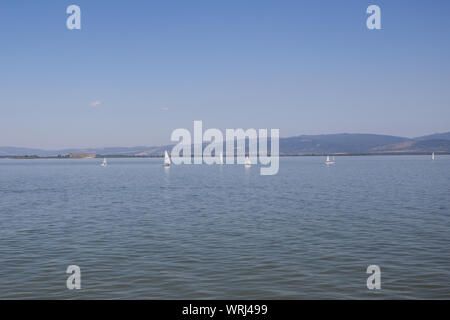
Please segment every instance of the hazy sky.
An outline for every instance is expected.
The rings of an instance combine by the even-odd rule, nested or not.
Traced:
[[[223,0],[94,1],[90,0],[16,1],[0,1],[0,146],[13,146],[47,148],[155,145],[169,143],[172,130],[183,127],[192,130],[193,120],[203,120],[204,127],[229,128],[279,128],[281,136],[324,133],[357,132],[414,136],[450,130],[450,1],[379,1],[347,0],[343,1]],[[66,29],[66,7],[72,4],[80,5],[82,14],[82,30]],[[371,4],[380,5],[382,15],[382,30],[368,30],[366,8]]]

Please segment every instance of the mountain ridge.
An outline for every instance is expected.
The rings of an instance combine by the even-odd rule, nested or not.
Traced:
[[[416,153],[435,152],[450,153],[450,132],[446,132],[413,138],[409,138],[397,136],[376,134],[350,133],[307,135],[302,135],[284,138],[280,138],[280,155],[333,154],[352,154],[373,153],[377,154],[390,153]],[[173,148],[173,145],[153,146],[117,147],[95,148],[68,148],[56,150],[47,150],[35,148],[25,148],[5,146],[0,148],[0,157],[28,156],[49,157],[54,157],[67,155],[72,153],[74,154],[85,153],[98,155],[131,156],[161,156],[165,150]]]

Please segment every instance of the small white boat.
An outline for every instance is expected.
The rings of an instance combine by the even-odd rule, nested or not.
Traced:
[[[104,158],[102,164],[101,165],[102,167],[106,167],[107,166],[107,162],[106,158]]]
[[[220,152],[219,159],[219,164],[222,165],[224,164],[223,154],[224,153]]]
[[[332,161],[328,155],[327,156],[325,163],[328,165],[333,164],[335,163],[334,158],[334,156]]]
[[[435,160],[435,153],[433,151],[432,156],[432,158],[430,159]]]
[[[251,162],[248,156],[246,156],[245,161],[245,163],[244,163],[246,167],[250,167],[251,166]]]
[[[171,165],[171,161],[167,151],[165,151],[164,160],[164,167],[169,167]]]

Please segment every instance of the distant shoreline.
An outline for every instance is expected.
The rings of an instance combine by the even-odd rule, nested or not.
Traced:
[[[33,155],[25,156],[0,156],[0,159],[26,160],[41,159],[89,159],[112,158],[141,158],[145,159],[154,158],[162,158],[165,156],[162,154],[160,155],[143,156],[125,155],[96,155],[88,157],[79,157],[57,156],[37,156]],[[323,157],[328,155],[333,156],[390,156],[419,155],[431,155],[431,152],[388,152],[384,153],[325,153],[319,154],[315,153],[311,154],[280,154],[279,157]],[[450,155],[450,152],[442,152],[436,151],[434,155]]]
[[[411,154],[411,155],[430,154],[434,152],[438,154],[450,154],[450,131],[448,132],[413,138],[375,134],[351,134],[345,133],[339,134],[305,135],[279,138],[278,153],[282,156],[324,156],[328,155],[343,156]],[[162,157],[166,150],[172,150],[174,144],[156,146],[108,147],[67,148],[56,150],[48,150],[36,148],[5,146],[0,146],[0,158],[8,157],[13,158],[22,157],[27,159],[34,158],[65,158],[106,157],[110,158],[125,157]],[[247,137],[244,143],[246,152],[250,146]],[[271,148],[268,142],[267,151],[271,153]],[[208,143],[203,143],[202,148],[206,147]],[[233,151],[236,152],[236,146]]]

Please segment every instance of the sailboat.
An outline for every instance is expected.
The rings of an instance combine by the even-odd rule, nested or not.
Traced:
[[[220,152],[219,159],[219,164],[222,165],[224,164],[223,154],[224,153]]]
[[[165,151],[164,160],[164,167],[169,167],[171,165],[171,161],[169,156],[167,150]]]
[[[432,158],[430,159],[435,160],[435,155],[433,151],[432,156]]]
[[[246,156],[245,161],[245,163],[244,163],[246,167],[250,167],[251,166],[251,162],[248,156]]]
[[[106,167],[107,166],[107,162],[106,158],[104,158],[102,164],[101,165],[102,167]]]
[[[335,162],[333,157],[333,160],[331,160],[328,154],[325,162],[327,165],[332,164],[336,163]]]

